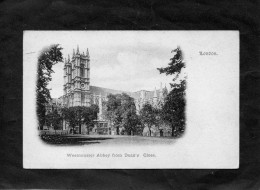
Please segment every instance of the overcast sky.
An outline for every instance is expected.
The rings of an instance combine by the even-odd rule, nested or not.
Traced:
[[[161,83],[169,88],[169,83],[173,77],[160,74],[157,68],[167,66],[172,55],[170,51],[178,45],[175,45],[171,48],[163,45],[162,42],[157,39],[143,38],[129,33],[128,36],[106,35],[90,35],[92,36],[82,34],[77,36],[76,40],[71,40],[65,37],[59,43],[63,49],[64,58],[68,58],[68,54],[72,55],[73,48],[76,50],[78,44],[81,54],[83,50],[85,53],[88,47],[90,56],[90,85],[126,91],[151,90],[158,89]],[[54,73],[52,74],[53,78],[49,85],[51,89],[51,97],[56,98],[63,95],[63,63],[58,63],[53,67]]]
[[[135,92],[141,90],[152,90],[160,88],[160,82],[164,87],[166,83],[167,89],[171,88],[169,84],[174,76],[167,76],[164,74],[160,74],[157,68],[166,67],[170,61],[170,58],[174,55],[170,52],[176,48],[180,39],[179,35],[172,35],[173,33],[165,31],[156,32],[132,31],[125,32],[119,31],[66,31],[62,32],[56,31],[29,32],[24,33],[28,36],[26,42],[25,50],[27,57],[29,56],[28,52],[40,52],[40,50],[49,45],[58,43],[63,49],[62,51],[65,58],[72,55],[73,48],[76,50],[78,44],[81,53],[89,48],[90,58],[90,85],[119,90]],[[63,69],[64,63],[58,63],[53,68],[52,80],[47,87],[51,88],[51,95],[54,99],[63,95]]]

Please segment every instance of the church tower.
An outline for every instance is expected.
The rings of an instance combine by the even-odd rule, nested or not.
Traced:
[[[64,104],[66,107],[81,106],[90,106],[90,58],[89,53],[87,48],[86,55],[84,52],[80,53],[78,45],[77,47],[77,52],[73,48],[73,52],[71,60],[70,61],[70,57],[68,54],[68,60],[65,60],[64,71]]]

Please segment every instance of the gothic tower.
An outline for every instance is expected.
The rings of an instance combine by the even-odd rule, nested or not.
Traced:
[[[68,60],[65,59],[64,70],[64,98],[63,102],[66,107],[81,106],[90,106],[90,86],[89,88],[90,82],[90,58],[89,53],[87,48],[86,55],[84,52],[80,53],[79,48],[77,45],[77,49],[76,54],[74,48],[73,51],[72,59],[70,61],[70,57],[68,54]]]

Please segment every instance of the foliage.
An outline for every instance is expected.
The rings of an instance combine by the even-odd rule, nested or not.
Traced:
[[[122,118],[122,125],[125,129],[128,135],[133,135],[137,130],[137,125],[140,125],[140,120],[136,113],[136,105],[135,107],[134,99],[126,94],[122,94],[121,98],[122,98],[121,110]]]
[[[163,68],[158,68],[160,74],[165,73],[167,75],[175,75],[173,79],[173,82],[175,83],[170,83],[171,87],[173,88],[178,87],[176,81],[177,83],[177,79],[179,79],[179,76],[181,72],[185,66],[185,62],[183,60],[183,54],[180,48],[181,47],[177,47],[176,49],[171,51],[171,53],[175,53],[175,55],[169,60],[171,61],[168,65],[167,67]]]
[[[61,125],[62,119],[61,115],[59,114],[57,110],[55,110],[51,112],[46,115],[46,122],[47,126],[53,126],[54,130],[58,130]]]
[[[67,121],[71,127],[74,134],[75,128],[75,127],[77,124],[76,112],[75,107],[70,107],[68,108],[64,107],[66,108],[62,108],[62,113],[63,119]]]
[[[151,128],[153,124],[154,126],[157,122],[157,110],[149,103],[145,103],[140,111],[140,116],[142,124],[147,126],[149,130],[150,135],[151,137]]]
[[[175,55],[170,59],[171,61],[168,65],[170,66],[163,68],[159,68],[160,73],[164,73],[167,75],[175,75],[175,76],[172,81],[176,83],[171,83],[172,90],[170,92],[167,96],[166,99],[165,103],[162,108],[162,114],[161,112],[162,119],[166,122],[171,125],[172,129],[172,136],[177,136],[183,133],[185,128],[185,109],[186,103],[185,98],[186,82],[186,78],[182,79],[179,78],[179,76],[185,66],[185,62],[183,61],[183,57],[181,49],[179,47],[171,52],[175,52]],[[179,79],[179,83],[175,80]]]
[[[164,121],[168,122],[172,127],[172,136],[177,136],[184,132],[185,124],[185,104],[186,106],[185,97],[185,81],[182,81],[178,88],[173,89],[169,94],[166,99],[165,103],[162,110],[162,114]]]
[[[87,127],[87,132],[89,135],[90,127],[93,127],[95,123],[94,120],[97,120],[97,116],[99,111],[99,107],[96,105],[94,104],[89,107],[84,107],[82,114],[83,116],[83,123],[85,123]]]
[[[79,126],[79,133],[81,133],[81,128],[82,124],[86,124],[89,132],[89,127],[94,125],[94,120],[98,119],[97,118],[97,115],[99,111],[98,106],[96,105],[91,105],[90,107],[80,106],[65,108],[62,109],[63,118],[69,123],[73,130],[73,132],[75,131],[75,127],[78,126]]]
[[[122,120],[121,113],[121,94],[118,94],[114,95],[110,94],[107,96],[108,100],[106,103],[106,107],[105,116],[116,129],[116,132],[118,136],[119,134],[119,128],[121,124]]]
[[[45,105],[51,100],[50,93],[49,89],[47,87],[48,83],[52,80],[51,74],[55,71],[52,70],[52,66],[57,63],[63,60],[61,49],[62,51],[62,48],[57,44],[56,44],[47,48],[42,51],[38,58],[37,76],[36,93],[36,97],[37,113],[39,124],[39,128],[42,129],[45,122],[45,114],[46,110],[45,109]]]
[[[128,95],[124,93],[120,94],[116,94],[116,95],[109,94],[108,96],[108,100],[106,103],[106,108],[105,115],[106,117],[116,129],[117,135],[119,135],[119,129],[120,127],[124,127],[128,134],[132,134],[136,131],[136,127],[139,122],[139,118],[136,114],[136,109],[134,101],[134,99]]]

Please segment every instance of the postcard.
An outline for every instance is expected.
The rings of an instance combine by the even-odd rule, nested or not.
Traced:
[[[28,169],[210,169],[234,169],[239,168],[239,31],[234,31],[24,31],[23,36],[23,168]]]

